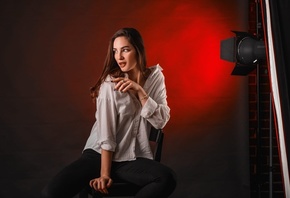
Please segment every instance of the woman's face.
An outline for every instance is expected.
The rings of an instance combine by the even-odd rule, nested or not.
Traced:
[[[126,37],[122,36],[121,37],[117,37],[114,41],[113,46],[114,57],[120,68],[123,72],[128,72],[134,70],[138,68],[137,66],[136,51],[134,47],[131,44]]]

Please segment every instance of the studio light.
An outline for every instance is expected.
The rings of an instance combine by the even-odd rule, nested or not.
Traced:
[[[266,56],[265,45],[263,40],[261,40],[254,36],[246,32],[233,31],[236,35],[236,37],[229,38],[221,41],[220,50],[220,58],[224,60],[237,63],[236,64],[231,74],[234,75],[246,75],[255,69],[257,64],[264,60],[265,60]]]

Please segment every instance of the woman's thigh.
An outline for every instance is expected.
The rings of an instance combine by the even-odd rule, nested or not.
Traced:
[[[122,180],[132,183],[141,187],[141,188],[138,192],[135,197],[142,198],[167,198],[174,190],[176,186],[176,177],[174,172],[168,167],[158,162],[148,159],[140,158],[134,161],[121,163],[114,163],[113,168],[113,172],[115,177]]]
[[[120,162],[114,163],[112,168],[113,170],[113,177],[132,183],[133,183],[139,186],[143,186],[163,178],[171,177],[175,179],[175,174],[172,169],[156,161],[144,158],[139,158],[135,160],[128,162]]]

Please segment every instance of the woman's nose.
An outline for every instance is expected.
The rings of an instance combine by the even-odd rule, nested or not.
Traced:
[[[122,54],[123,53],[119,53],[118,52],[117,57],[119,60],[123,60],[124,58]]]

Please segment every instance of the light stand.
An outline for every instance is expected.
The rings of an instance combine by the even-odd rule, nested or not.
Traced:
[[[273,135],[273,117],[272,100],[272,94],[270,93],[269,99],[270,103],[269,108],[269,118],[270,122],[269,139],[269,198],[272,198],[273,196],[273,153],[272,151],[273,147],[273,143],[272,139]]]

